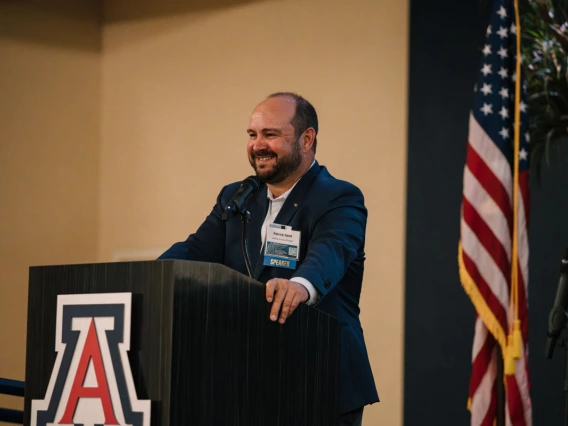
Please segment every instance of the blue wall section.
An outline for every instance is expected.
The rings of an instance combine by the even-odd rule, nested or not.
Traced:
[[[409,426],[427,425],[450,426],[469,424],[469,413],[466,408],[467,403],[475,311],[458,280],[457,252],[463,169],[465,161],[468,119],[489,10],[479,5],[491,2],[443,0],[436,2],[411,1],[409,104],[406,279],[404,412],[404,425]],[[562,389],[564,371],[563,350],[557,350],[552,361],[543,356],[548,312],[554,299],[560,259],[568,242],[568,170],[561,171],[557,164],[544,172],[542,188],[533,183],[530,239],[531,249],[529,302],[530,316],[529,337],[534,425],[562,425],[564,403]]]

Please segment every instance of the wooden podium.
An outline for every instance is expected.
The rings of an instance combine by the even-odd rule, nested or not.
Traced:
[[[337,320],[318,310],[301,304],[283,326],[268,320],[270,305],[265,301],[264,284],[219,264],[172,260],[30,267],[24,425],[60,424],[62,413],[68,413],[70,401],[74,398],[76,406],[105,407],[104,397],[96,396],[87,401],[91,385],[101,392],[105,384],[112,396],[110,409],[117,415],[115,424],[127,423],[157,426],[328,426],[338,424],[338,374],[340,326]],[[82,332],[74,321],[107,321],[110,327],[118,328],[119,317],[106,318],[98,294],[128,294],[131,299],[131,313],[124,320],[130,322],[129,350],[124,352],[126,373],[112,370],[115,361],[119,364],[120,341],[115,331]],[[134,399],[151,401],[151,420],[142,421],[142,414],[136,414],[135,404],[122,387],[129,373],[133,384]],[[58,319],[58,300],[66,300],[64,295],[79,295],[90,304],[69,309]],[[78,374],[83,371],[86,378],[85,361],[94,372],[95,382],[88,384]],[[32,400],[43,400],[43,409],[32,411]],[[108,353],[111,361],[97,361],[97,344],[103,357]],[[105,367],[106,374],[100,376],[96,365]],[[94,342],[87,353],[86,342]]]

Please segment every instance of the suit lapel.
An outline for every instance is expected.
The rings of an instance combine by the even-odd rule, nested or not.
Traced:
[[[261,247],[261,228],[267,213],[268,205],[267,190],[267,186],[263,185],[252,201],[249,209],[251,216],[251,220],[247,227],[248,249],[251,265],[254,277],[255,266],[259,260]]]
[[[288,225],[297,211],[301,207],[302,203],[318,174],[320,173],[321,169],[317,161],[315,163],[298,182],[285,201],[274,222],[281,225]],[[264,268],[263,262],[264,260],[262,253],[258,258],[256,265],[251,261],[254,271],[253,275],[257,280]],[[267,208],[266,206],[264,217],[266,216]],[[259,227],[258,235],[260,235],[260,229]],[[259,226],[262,227],[262,222]],[[260,242],[259,244],[259,251],[260,249]],[[251,259],[253,257],[251,252]]]
[[[306,197],[307,193],[311,187],[313,182],[321,170],[317,161],[311,168],[300,180],[286,199],[282,208],[273,223],[284,225],[288,225],[291,220],[302,204]]]

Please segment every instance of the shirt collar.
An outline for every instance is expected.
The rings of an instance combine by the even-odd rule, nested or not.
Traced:
[[[276,200],[280,200],[285,201],[288,196],[299,181],[303,176],[295,182],[290,189],[276,198],[274,198],[270,190],[268,188],[267,193],[267,198],[272,201]],[[315,160],[314,160],[308,170],[315,164]]]

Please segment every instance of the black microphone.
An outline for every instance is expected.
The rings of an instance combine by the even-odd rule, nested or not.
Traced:
[[[261,182],[259,178],[255,176],[249,176],[242,182],[240,187],[228,204],[222,216],[222,220],[225,221],[230,217],[234,217],[238,214],[244,214],[243,207],[246,201],[254,194],[258,191],[261,185]]]
[[[546,357],[550,359],[555,348],[557,339],[566,326],[568,317],[567,318],[568,302],[568,248],[561,261],[560,276],[555,300],[552,308],[549,314],[548,323],[548,329],[545,350]]]

